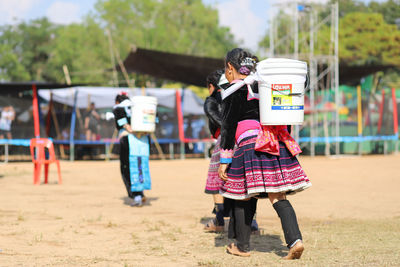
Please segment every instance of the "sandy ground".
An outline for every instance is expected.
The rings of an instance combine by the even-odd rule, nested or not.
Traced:
[[[210,218],[213,205],[211,197],[203,193],[209,160],[201,159],[168,161],[150,161],[153,189],[146,192],[149,202],[141,208],[130,207],[120,175],[118,161],[101,162],[97,161],[61,162],[63,184],[58,186],[55,165],[50,168],[50,184],[34,186],[32,174],[33,167],[32,163],[12,163],[0,165],[0,266],[220,266],[244,266],[287,265],[279,259],[287,253],[279,221],[274,210],[266,199],[258,203],[257,218],[263,234],[252,238],[252,257],[245,259],[226,254],[225,247],[230,242],[225,235],[203,233],[203,224]],[[337,158],[315,157],[301,157],[300,161],[313,184],[311,188],[289,198],[297,213],[307,249],[302,259],[296,262],[306,265],[394,265],[399,264],[400,195],[398,189],[400,185],[399,156],[366,156]]]

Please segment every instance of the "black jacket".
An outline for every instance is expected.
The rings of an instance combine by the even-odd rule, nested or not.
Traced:
[[[119,130],[123,128],[124,124],[130,124],[131,122],[131,110],[130,101],[128,100],[124,100],[123,102],[113,107],[113,113],[115,117],[115,121],[117,130]]]
[[[242,87],[232,94],[223,100],[222,107],[222,116],[221,139],[221,149],[228,150],[233,149],[235,145],[235,137],[237,126],[239,121],[250,119],[259,121],[259,99],[252,99],[248,94],[248,90],[247,85],[243,85]],[[251,86],[254,93],[258,93],[258,85],[259,84],[255,83]]]
[[[209,123],[209,129],[214,138],[215,137],[217,130],[221,128],[222,121],[221,112],[222,108],[221,107],[221,103],[222,101],[220,91],[214,90],[213,94],[212,94],[208,97],[206,99],[204,103],[204,110],[206,115],[207,115]]]

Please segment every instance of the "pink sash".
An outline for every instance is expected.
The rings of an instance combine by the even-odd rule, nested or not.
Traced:
[[[278,126],[260,126],[263,128],[259,132],[256,140],[255,147],[255,151],[266,152],[270,154],[280,156],[279,147],[279,141],[284,142],[286,146],[294,157],[302,152],[300,147],[287,130],[287,125],[280,125]]]

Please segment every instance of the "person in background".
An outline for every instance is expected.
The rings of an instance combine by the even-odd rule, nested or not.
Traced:
[[[113,112],[117,130],[119,131],[120,149],[120,169],[123,181],[125,185],[128,195],[132,200],[131,206],[141,207],[146,200],[146,199],[142,191],[151,189],[151,180],[149,170],[149,138],[141,133],[133,132],[131,126],[131,109],[132,103],[126,93],[122,93],[116,96]]]
[[[14,108],[10,105],[3,107],[0,117],[0,139],[4,139],[5,137],[8,139],[12,139],[11,127],[12,123],[12,122],[15,118],[15,113]]]
[[[218,86],[219,81],[223,73],[223,70],[217,70],[208,75],[206,82],[209,91],[209,95],[204,102],[204,109],[205,113],[208,118],[209,129],[212,136],[218,141],[216,141],[209,166],[207,179],[204,193],[213,195],[214,205],[213,213],[215,213],[216,217],[205,225],[204,230],[211,232],[220,232],[224,231],[224,214],[225,216],[224,207],[224,198],[219,193],[219,191],[223,181],[218,176],[218,172],[220,157],[220,138],[221,116],[221,102],[222,102],[220,89]]]
[[[98,128],[100,117],[96,110],[95,109],[95,104],[96,103],[92,102],[89,107],[89,110],[85,119],[84,125],[86,133],[86,140],[89,141],[96,141],[98,133],[99,133]]]
[[[211,156],[211,160],[209,166],[205,189],[205,193],[213,195],[214,205],[213,213],[215,213],[216,217],[205,225],[204,230],[210,232],[220,232],[224,231],[224,217],[228,217],[232,201],[229,199],[224,199],[219,192],[223,182],[218,175],[218,170],[220,162],[220,130],[222,121],[221,112],[222,112],[221,107],[222,100],[221,95],[221,89],[228,87],[227,79],[223,79],[224,70],[217,70],[208,75],[206,82],[209,94],[204,103],[204,109],[205,113],[208,118],[208,123],[210,132],[213,138],[217,139]],[[258,231],[258,225],[254,217],[252,224],[252,232],[257,233]]]
[[[261,126],[259,120],[259,112],[258,87],[257,83],[245,84],[237,90],[223,99],[222,110],[221,141],[219,176],[224,182],[220,191],[223,196],[234,200],[232,215],[234,224],[230,223],[228,237],[236,239],[237,243],[230,244],[227,248],[227,252],[234,255],[246,257],[250,256],[250,245],[251,223],[257,204],[257,198],[267,196],[281,220],[282,227],[289,252],[285,259],[300,259],[304,248],[301,234],[294,209],[286,197],[287,194],[298,192],[310,187],[311,183],[301,167],[296,157],[301,151],[300,147],[290,135],[286,125],[270,126]],[[236,48],[227,53],[225,60],[225,75],[230,84],[234,84],[243,80],[255,70],[256,63],[252,55],[243,49]]]

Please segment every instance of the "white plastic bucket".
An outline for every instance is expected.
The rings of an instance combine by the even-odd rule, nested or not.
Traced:
[[[131,113],[131,127],[133,131],[140,132],[154,132],[155,130],[156,117],[157,99],[156,97],[144,96],[133,96],[131,99],[132,104]]]
[[[257,72],[260,78],[258,83],[259,87],[260,123],[263,125],[299,125],[303,123],[304,119],[304,100],[305,84],[307,73],[307,66],[306,62],[296,60],[281,58],[271,58],[261,61],[257,65]]]

